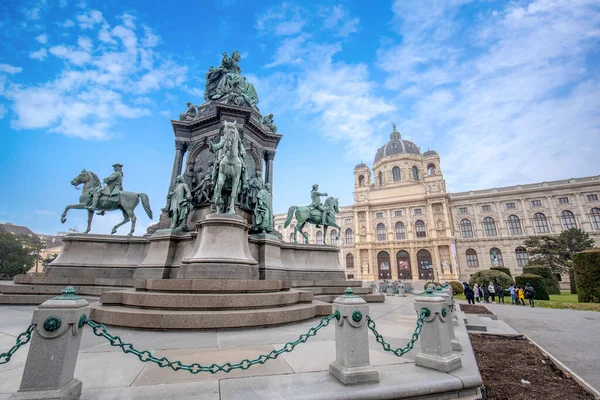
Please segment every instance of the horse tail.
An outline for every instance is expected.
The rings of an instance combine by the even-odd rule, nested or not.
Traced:
[[[284,225],[285,229],[286,228],[288,227],[292,219],[294,211],[299,207],[296,206],[291,206],[288,211],[288,215]]]
[[[150,219],[153,219],[153,213],[150,207],[149,199],[147,195],[144,193],[138,193],[138,195],[141,199],[142,205],[146,213]]]

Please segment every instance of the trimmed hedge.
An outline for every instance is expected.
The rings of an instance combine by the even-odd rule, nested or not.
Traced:
[[[576,253],[573,257],[573,266],[578,298],[579,302],[592,303],[600,303],[600,248],[596,248]]]
[[[523,267],[523,274],[529,274],[541,276],[544,279],[546,288],[548,294],[561,294],[560,289],[552,271],[550,267],[546,267],[537,265],[531,265]]]
[[[534,299],[539,300],[550,300],[549,294],[548,294],[545,282],[546,282],[545,278],[538,275],[530,274],[525,274],[515,277],[516,285],[524,289],[528,281],[534,289]]]
[[[490,281],[497,283],[504,288],[508,288],[512,284],[514,283],[512,277],[502,272],[494,270],[486,270],[477,272],[470,277],[469,284],[472,288],[476,282],[480,286],[484,285],[487,286],[489,285]]]
[[[462,283],[457,281],[450,281],[449,284],[451,286],[453,290],[453,294],[455,295],[464,293],[464,288]]]
[[[512,275],[509,268],[505,267],[491,267],[490,270],[493,270],[502,272],[506,274],[510,277],[512,278]]]
[[[429,284],[434,284],[437,289],[437,286],[441,286],[442,285],[438,282],[434,281],[429,281],[424,284],[424,289],[428,289],[427,288]]]

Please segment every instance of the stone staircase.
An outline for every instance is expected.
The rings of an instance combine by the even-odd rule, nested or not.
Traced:
[[[7,281],[0,284],[0,304],[25,305],[38,305],[45,301],[61,294],[61,291],[70,283],[50,284],[16,284],[10,281]],[[91,302],[97,302],[103,292],[108,291],[122,290],[125,289],[121,287],[105,286],[70,285],[76,288],[77,294]]]
[[[370,287],[362,287],[362,281],[330,280],[328,281],[322,280],[320,281],[292,281],[292,285],[295,289],[313,292],[315,300],[331,303],[338,297],[344,294],[346,288],[350,286],[353,290],[355,295],[362,297],[367,302],[385,302],[385,295],[381,293],[375,293],[374,289]]]

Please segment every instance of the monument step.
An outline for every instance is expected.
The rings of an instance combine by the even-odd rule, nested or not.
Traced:
[[[385,294],[375,293],[377,294],[358,294],[358,296],[362,298],[369,303],[380,302],[385,302]],[[313,300],[324,301],[322,302],[332,303],[340,295],[315,295]]]
[[[291,281],[273,280],[254,280],[200,279],[151,279],[147,280],[140,280],[135,282],[135,288],[139,290],[143,290],[151,292],[170,292],[193,293],[230,293],[234,294],[239,293],[265,292],[282,291],[289,290],[291,286]]]
[[[18,275],[14,278],[14,282],[18,284],[45,285],[57,285],[72,286],[76,285],[83,286],[108,286],[129,287],[133,287],[133,278],[121,278],[109,277],[105,278],[99,277],[85,277],[85,271],[81,271],[81,275],[78,277],[56,277],[37,275]]]
[[[294,287],[298,290],[303,290],[312,291],[316,295],[344,295],[346,287],[341,286],[337,287]],[[367,287],[365,288],[361,287],[354,287],[353,290],[354,294],[372,294],[374,289]]]
[[[331,314],[333,307],[329,304],[316,301],[311,303],[297,304],[283,307],[259,309],[208,311],[185,311],[175,310],[167,312],[160,310],[132,308],[113,306],[107,306],[96,303],[92,303],[91,319],[101,324],[124,327],[150,329],[195,329],[193,330],[251,327],[269,326],[285,324]]]
[[[0,294],[0,305],[38,305],[56,296],[56,294]],[[89,302],[97,302],[100,297],[84,295],[86,296],[81,296]]]
[[[208,293],[168,293],[133,291],[126,291],[106,292],[102,294],[100,301],[103,305],[120,305],[126,307],[135,307],[147,309],[174,310],[195,310],[199,311],[220,310],[251,309],[283,307],[300,303],[313,302],[313,293],[309,291],[278,291],[267,293]]]
[[[61,294],[61,292],[67,285],[25,285],[10,283],[2,283],[0,286],[0,293],[8,295],[13,294],[22,294],[27,295],[31,294],[48,295],[56,296]],[[79,295],[83,295],[100,296],[104,291],[126,290],[122,287],[102,286],[77,286],[73,286]]]
[[[292,287],[343,287],[344,289],[348,287],[362,287],[362,281],[342,280],[292,280]]]

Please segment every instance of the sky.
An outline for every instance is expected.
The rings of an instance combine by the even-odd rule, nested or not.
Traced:
[[[240,51],[242,74],[255,85],[262,114],[274,113],[278,132],[283,134],[274,163],[274,211],[279,214],[292,205],[308,205],[313,182],[348,206],[353,203],[353,167],[362,161],[371,166],[377,148],[388,142],[394,121],[404,138],[439,153],[448,191],[455,192],[599,174],[600,120],[600,3],[596,0],[448,1],[260,1],[210,0],[190,2],[139,1],[7,0],[0,2],[0,177],[0,221],[29,226],[35,232],[51,234],[71,228],[85,230],[86,212],[71,210],[64,225],[59,222],[64,206],[78,202],[79,192],[69,183],[84,167],[104,178],[112,172],[112,163],[124,164],[124,189],[148,194],[156,217],[165,203],[174,154],[174,137],[170,121],[186,110],[185,103],[203,104],[204,77],[210,65],[219,66],[222,52]],[[95,218],[91,233],[107,233],[121,218],[119,211]],[[137,234],[143,234],[151,222],[139,207]],[[127,224],[118,233],[128,233]]]

